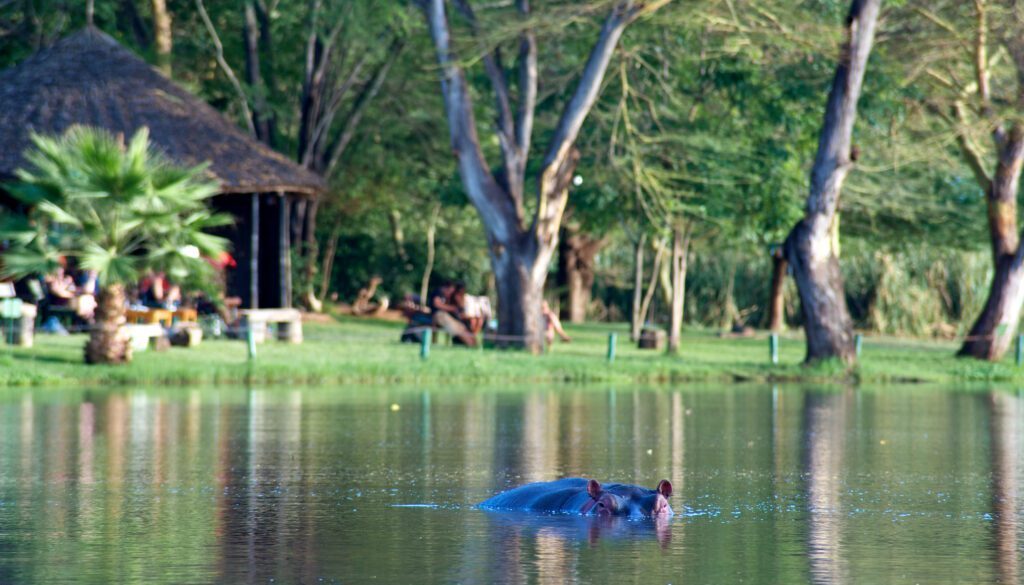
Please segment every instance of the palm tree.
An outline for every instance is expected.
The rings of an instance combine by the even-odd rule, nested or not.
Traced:
[[[26,217],[8,220],[0,238],[9,240],[11,248],[2,255],[3,275],[17,277],[53,271],[62,255],[75,258],[83,269],[97,271],[100,287],[95,323],[84,351],[86,363],[123,363],[131,360],[131,349],[125,325],[125,284],[136,282],[143,272],[161,269],[176,278],[210,267],[200,256],[216,256],[227,247],[224,239],[203,231],[230,222],[228,217],[212,213],[204,202],[218,191],[217,185],[201,177],[205,167],[185,168],[174,165],[149,145],[147,128],[140,129],[126,146],[121,138],[98,129],[75,126],[59,137],[31,136],[34,147],[24,154],[30,168],[18,170],[16,182],[3,186],[6,191],[32,209]]]

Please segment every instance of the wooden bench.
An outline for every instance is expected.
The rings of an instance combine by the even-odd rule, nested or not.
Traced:
[[[131,340],[131,346],[134,351],[144,351],[152,345],[157,346],[157,341],[165,335],[163,327],[158,323],[152,323],[150,324],[127,324],[125,327]]]
[[[267,325],[273,323],[278,325],[277,332],[278,340],[293,343],[302,343],[303,339],[302,329],[301,314],[297,309],[285,308],[276,308],[272,309],[244,309],[239,312],[242,319],[243,326],[252,331],[256,343],[261,343],[265,341],[267,336]]]

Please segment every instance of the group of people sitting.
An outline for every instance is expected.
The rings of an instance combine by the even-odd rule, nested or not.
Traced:
[[[49,273],[25,277],[13,283],[16,296],[26,302],[38,306],[39,330],[44,333],[67,334],[69,329],[80,330],[88,328],[95,321],[101,284],[95,271],[84,269],[72,258],[61,257],[56,268]],[[202,296],[197,294],[186,300],[180,286],[169,279],[165,273],[157,271],[148,273],[136,283],[126,287],[126,309],[143,310],[157,308],[175,311],[186,304],[202,309]]]
[[[183,300],[181,286],[170,281],[164,272],[151,272],[141,279],[137,286],[129,288],[129,304],[132,308],[141,310],[155,308],[175,311],[181,307]]]
[[[485,296],[468,295],[465,284],[445,281],[428,295],[428,306],[433,325],[443,329],[462,344],[472,347],[477,344],[477,336],[492,317],[489,299]]]
[[[468,294],[465,283],[450,281],[444,281],[429,293],[425,304],[414,296],[408,294],[402,306],[403,312],[409,321],[401,340],[413,342],[422,340],[422,335],[429,335],[433,328],[444,329],[456,343],[472,347],[479,343],[479,335],[488,327],[493,327],[493,314],[490,301],[487,296]],[[542,302],[542,316],[545,322],[545,335],[548,344],[553,343],[556,333],[563,342],[571,341],[570,337],[566,334],[556,313],[552,311],[546,300]]]
[[[98,284],[97,275],[94,271],[69,269],[66,260],[62,258],[57,269],[41,278],[41,287],[38,280],[27,279],[16,285],[20,297],[40,306],[40,315],[43,319],[43,330],[52,329],[58,332],[63,328],[58,318],[59,314],[67,315],[68,320],[80,324],[92,323],[97,306]]]

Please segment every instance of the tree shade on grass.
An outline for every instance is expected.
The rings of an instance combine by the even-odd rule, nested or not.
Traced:
[[[29,168],[17,171],[17,182],[4,186],[14,197],[32,209],[26,217],[9,217],[2,234],[14,244],[2,257],[4,275],[18,277],[49,272],[57,268],[62,257],[76,257],[81,268],[97,272],[100,286],[96,316],[85,351],[86,363],[123,363],[131,360],[131,348],[125,326],[125,286],[151,270],[165,271],[173,277],[182,278],[193,271],[210,269],[201,256],[213,257],[225,251],[226,241],[204,231],[228,223],[229,218],[209,212],[204,202],[218,191],[218,186],[202,177],[203,166],[186,169],[172,164],[149,146],[148,130],[142,128],[126,146],[121,139],[101,130],[77,126],[60,137],[32,136],[35,149],[25,153]]]

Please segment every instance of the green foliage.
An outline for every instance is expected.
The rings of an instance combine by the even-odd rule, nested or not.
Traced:
[[[61,256],[76,257],[83,269],[96,271],[102,283],[131,283],[147,270],[163,270],[179,279],[206,264],[199,256],[214,257],[225,250],[226,241],[206,231],[226,224],[230,218],[209,212],[204,202],[217,192],[218,186],[202,177],[204,166],[187,169],[171,164],[149,146],[147,129],[140,130],[126,145],[105,131],[75,126],[61,137],[32,136],[35,148],[25,153],[28,168],[17,171],[18,181],[4,186],[11,195],[31,208],[29,219],[7,229],[14,246],[3,255],[3,271],[6,276],[21,276],[53,270]]]
[[[763,324],[770,274],[769,246],[779,243],[801,216],[827,92],[849,0],[677,0],[626,31],[598,101],[580,136],[582,184],[572,189],[569,215],[584,231],[606,236],[610,243],[601,253],[595,293],[609,317],[628,314],[633,241],[646,231],[654,240],[675,220],[695,221],[686,312],[688,323],[719,327],[728,321],[732,304],[748,324]],[[945,337],[963,330],[983,300],[989,268],[983,192],[964,163],[955,137],[964,130],[994,168],[990,127],[977,108],[968,108],[966,126],[958,130],[945,113],[974,80],[970,50],[976,27],[973,3],[888,0],[867,74],[855,136],[861,155],[844,188],[842,203],[843,266],[849,303],[859,328],[890,333]],[[383,58],[393,34],[409,43],[370,106],[320,208],[317,234],[321,251],[340,238],[330,290],[347,300],[375,273],[385,277],[381,292],[393,297],[417,290],[424,266],[427,216],[437,202],[442,203],[434,275],[465,279],[477,292],[486,290],[489,267],[480,221],[464,199],[451,154],[432,47],[415,3],[386,0],[324,0],[314,20],[308,0],[268,1],[267,37],[261,37],[261,84],[251,87],[245,74],[244,2],[205,2],[250,104],[264,99],[276,122],[275,149],[295,159],[306,53],[312,31],[321,43],[341,23],[333,50],[341,57],[327,74],[332,84],[363,84]],[[482,137],[495,116],[488,80],[476,59],[498,46],[513,94],[518,91],[515,67],[519,33],[528,26],[536,31],[540,53],[540,87],[533,155],[544,148],[609,5],[609,0],[568,3],[554,0],[532,1],[533,17],[519,18],[513,3],[470,0],[485,33],[473,41],[466,20],[453,15],[458,53],[474,65],[468,69]],[[238,96],[212,57],[213,48],[192,2],[169,3],[174,27],[173,76],[241,125]],[[7,66],[83,24],[84,9],[60,0],[0,3],[0,65]],[[152,57],[149,1],[127,0],[96,5],[96,25],[143,55]],[[999,4],[990,4],[993,116],[1014,119],[1016,77],[1003,44],[1015,30]],[[0,237],[18,244],[5,258],[8,267],[53,266],[71,228],[50,229],[47,247],[25,245],[37,234],[19,218],[6,213],[0,220]],[[800,323],[795,290],[788,290],[790,324]],[[397,212],[404,240],[396,243],[390,217]],[[497,141],[484,141],[485,156],[496,162]],[[656,295],[654,319],[661,319],[665,308]],[[359,92],[344,93],[345,113]],[[118,264],[94,249],[97,263]],[[297,286],[304,276],[301,261],[295,260]],[[340,113],[331,123],[334,132],[346,122]]]

